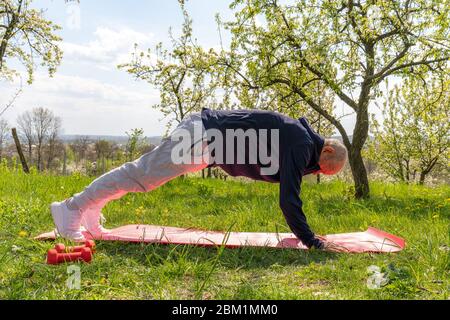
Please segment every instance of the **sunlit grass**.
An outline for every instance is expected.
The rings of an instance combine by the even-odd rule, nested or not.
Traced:
[[[401,299],[423,298],[428,299],[449,299],[449,254],[450,186],[436,188],[378,183],[372,184],[372,198],[360,202],[352,199],[350,186],[341,182],[303,185],[302,197],[309,222],[316,233],[322,234],[365,230],[370,225],[406,238],[407,248],[401,253],[389,255],[355,255],[270,249],[226,249],[218,257],[218,249],[183,246],[166,246],[100,242],[93,263],[81,265],[82,285],[80,290],[70,290],[66,287],[67,265],[49,266],[45,264],[45,251],[54,244],[30,240],[33,236],[53,228],[48,208],[52,201],[61,200],[83,189],[92,179],[81,176],[27,175],[0,169],[0,299],[168,299],[172,298],[191,299],[201,297],[205,299]],[[247,231],[289,231],[278,207],[278,184],[186,178],[176,180],[148,194],[131,194],[108,205],[104,211],[108,220],[107,228],[133,223],[157,224],[218,230]],[[389,284],[378,290],[369,290],[366,285],[368,276],[367,267],[376,265],[389,276]]]

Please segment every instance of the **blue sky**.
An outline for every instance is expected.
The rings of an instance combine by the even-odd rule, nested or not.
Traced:
[[[35,75],[35,82],[30,86],[25,84],[23,92],[14,105],[3,117],[13,124],[20,113],[38,106],[49,108],[63,120],[64,134],[75,134],[123,135],[132,128],[143,128],[147,137],[164,134],[167,121],[159,112],[150,107],[159,101],[158,92],[145,82],[135,80],[123,70],[118,70],[116,65],[128,61],[135,42],[144,50],[160,42],[169,44],[168,31],[170,27],[178,35],[183,19],[177,0],[81,0],[80,4],[73,2],[66,3],[62,0],[34,0],[33,6],[46,9],[46,17],[64,28],[59,33],[63,39],[64,59],[54,78],[49,78],[44,69],[38,69]],[[189,0],[186,6],[193,20],[194,34],[202,45],[209,47],[218,46],[219,40],[215,18],[216,12],[226,19],[233,16],[228,8],[229,0]],[[1,106],[6,103],[18,86],[17,82],[8,85],[3,82],[0,88]],[[344,121],[345,128],[350,129],[354,123],[351,117]]]

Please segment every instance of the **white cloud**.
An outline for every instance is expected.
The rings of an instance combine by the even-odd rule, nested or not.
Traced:
[[[25,85],[22,93],[16,101],[13,107],[6,112],[4,116],[13,126],[16,122],[17,116],[25,111],[40,106],[48,108],[63,119],[63,127],[66,133],[77,134],[121,135],[133,128],[143,128],[147,136],[164,134],[166,122],[161,113],[150,107],[159,101],[159,93],[144,83],[132,82],[128,85],[121,85],[105,83],[96,79],[56,74],[54,78],[49,78],[45,73],[36,73],[35,81],[31,86]],[[17,83],[1,85],[0,90],[0,97],[10,97],[17,87]],[[4,99],[0,99],[3,105]]]
[[[96,79],[76,76],[69,76],[60,74],[56,74],[52,79],[43,74],[39,74],[36,79],[33,85],[33,90],[43,93],[52,94],[80,99],[84,99],[99,100],[103,102],[122,103],[133,103],[145,101],[155,101],[159,98],[157,90],[152,90],[149,86],[144,92],[140,90],[132,90],[129,85],[128,87],[102,82]]]
[[[30,87],[24,83],[23,92],[15,102],[14,106],[6,112],[4,116],[11,124],[15,124],[18,115],[27,110],[40,106],[51,109],[54,113],[62,118],[64,128],[67,133],[84,134],[108,134],[115,135],[122,134],[132,128],[143,128],[147,135],[159,135],[164,133],[166,122],[161,113],[150,107],[159,102],[159,92],[144,82],[133,81],[124,71],[117,71],[117,65],[129,61],[132,52],[136,43],[142,48],[151,47],[154,34],[136,31],[127,27],[114,29],[99,26],[91,36],[91,40],[84,42],[67,41],[61,44],[65,53],[63,64],[53,78],[49,78],[47,74],[41,70],[35,73],[35,80]],[[0,107],[6,104],[6,100],[13,96],[14,91],[20,86],[19,79],[12,83],[2,82],[0,86]]]
[[[153,33],[144,33],[128,28],[121,28],[116,30],[105,27],[98,27],[93,35],[94,39],[85,44],[81,44],[66,42],[62,43],[62,48],[65,54],[65,58],[72,60],[76,60],[94,64],[98,67],[104,69],[114,69],[118,64],[126,62],[134,50],[135,43],[141,46],[150,45],[154,37]]]

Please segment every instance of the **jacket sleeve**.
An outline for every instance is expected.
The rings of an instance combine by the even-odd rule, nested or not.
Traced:
[[[303,174],[308,162],[310,149],[306,146],[301,145],[297,147],[293,147],[286,151],[283,157],[280,169],[280,207],[288,225],[292,231],[301,241],[305,245],[309,248],[314,247],[319,248],[323,248],[323,243],[315,237],[308,224],[302,209],[302,202],[300,198],[300,188]]]

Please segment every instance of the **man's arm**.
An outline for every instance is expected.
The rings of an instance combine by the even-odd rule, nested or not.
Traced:
[[[303,171],[306,167],[310,152],[308,147],[299,146],[299,147],[290,148],[283,156],[280,172],[280,207],[289,226],[293,233],[309,248],[314,247],[319,248],[323,248],[323,244],[321,240],[315,237],[308,224],[302,209],[302,202],[300,198],[300,188]]]

